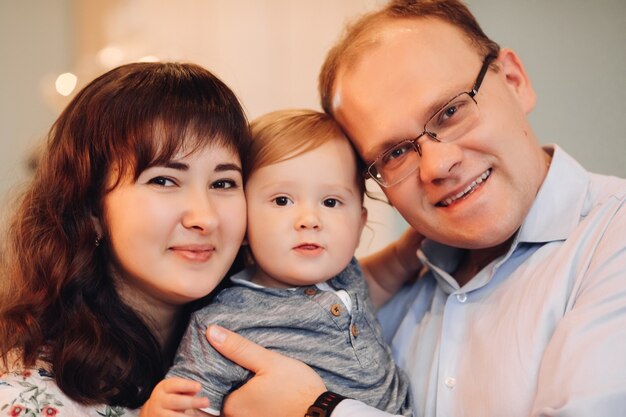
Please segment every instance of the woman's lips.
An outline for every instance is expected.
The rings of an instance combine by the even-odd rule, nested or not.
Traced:
[[[187,260],[198,262],[205,262],[210,259],[214,252],[215,252],[215,248],[212,246],[178,246],[174,247],[171,247],[170,250],[177,255]]]

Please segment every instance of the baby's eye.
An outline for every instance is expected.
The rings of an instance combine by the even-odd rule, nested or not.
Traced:
[[[339,205],[340,204],[339,200],[338,200],[334,198],[328,198],[324,200],[323,203],[324,206],[329,208],[333,208]]]
[[[286,206],[293,203],[288,197],[284,196],[280,196],[273,199],[276,205],[281,206]]]
[[[153,178],[148,181],[148,184],[151,184],[156,185],[162,187],[172,187],[176,185],[175,181],[169,178],[162,176],[158,176]]]

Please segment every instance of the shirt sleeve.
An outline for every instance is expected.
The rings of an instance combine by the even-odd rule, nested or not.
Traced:
[[[351,399],[345,399],[338,404],[331,414],[331,417],[350,417],[354,416],[365,417],[403,417],[400,415],[393,415],[367,405],[359,401]]]
[[[167,377],[175,376],[199,382],[202,386],[202,391],[198,395],[209,398],[211,406],[203,411],[219,416],[224,397],[240,383],[248,378],[249,372],[230,361],[221,355],[210,345],[205,336],[207,326],[205,320],[194,314],[182,339],[175,357],[173,365],[168,372]],[[228,327],[227,320],[220,321],[218,314],[217,321]]]
[[[138,416],[139,410],[131,410],[120,407],[115,407],[102,404],[91,406],[80,404],[68,398],[56,384],[50,373],[42,368],[36,367],[12,371],[0,376],[0,416],[45,416],[68,417],[72,416],[95,417],[106,416],[129,417]]]
[[[585,242],[578,248],[577,257],[588,257],[585,271],[575,271],[582,278],[575,283],[564,316],[559,322],[544,354],[538,380],[538,387],[532,413],[532,417],[562,417],[566,416],[589,417],[601,415],[626,415],[626,232],[626,209],[623,204],[613,218],[597,228],[601,236],[596,247],[586,246]]]

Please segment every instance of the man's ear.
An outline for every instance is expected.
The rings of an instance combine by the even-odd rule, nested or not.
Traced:
[[[498,56],[497,61],[507,84],[511,90],[517,97],[525,113],[528,114],[534,107],[536,103],[536,95],[534,89],[526,71],[520,58],[513,50],[507,48],[503,48]]]

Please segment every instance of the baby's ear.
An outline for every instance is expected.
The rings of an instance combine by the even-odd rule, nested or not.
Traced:
[[[367,222],[368,214],[367,208],[362,206],[361,217],[360,232],[362,232]]]

